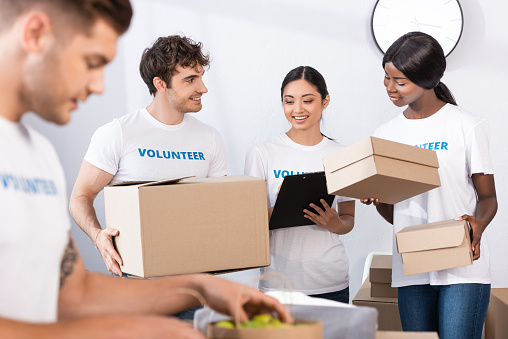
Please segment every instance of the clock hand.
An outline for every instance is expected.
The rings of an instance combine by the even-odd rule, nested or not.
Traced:
[[[410,22],[416,24],[417,28],[417,30],[421,31],[420,30],[420,28],[419,23],[416,17],[414,17],[414,21]]]
[[[421,23],[419,23],[419,25],[432,27],[441,28],[441,26],[429,24]]]

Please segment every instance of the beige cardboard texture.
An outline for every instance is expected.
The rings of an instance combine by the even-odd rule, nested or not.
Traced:
[[[435,151],[420,148],[373,137],[369,137],[357,143],[340,150],[324,158],[323,163],[327,180],[327,187],[330,194],[345,196],[355,198],[361,198],[374,197],[385,203],[393,204],[440,186],[438,170],[439,165]]]
[[[407,227],[403,229],[396,234],[396,239],[398,252],[401,253],[405,275],[410,275],[464,266],[471,265],[473,254],[471,248],[471,243],[468,222],[464,220],[459,221],[452,219],[439,222]]]
[[[210,324],[209,329],[209,339],[278,339],[282,338],[301,339],[323,339],[323,325],[321,322],[301,320],[295,320],[295,324],[305,324],[305,326],[296,326],[281,328],[243,328],[235,329],[221,328],[214,325],[216,324]]]
[[[124,262],[122,268],[123,272],[142,277],[150,277],[201,272],[208,272],[265,266],[270,264],[266,191],[266,184],[264,180],[246,176],[227,176],[217,178],[191,179],[125,186],[109,186],[105,188],[106,226],[119,229],[120,233],[115,239],[115,244]]]
[[[398,289],[395,287],[391,287],[391,283],[381,283],[371,282],[371,296],[374,297],[398,298]]]
[[[398,298],[398,292],[397,288],[391,287],[392,269],[392,255],[373,255],[371,263],[369,277],[371,284],[371,297],[379,297]]]
[[[491,293],[490,301],[485,322],[485,339],[504,339],[508,338],[508,288],[492,288]]]
[[[398,309],[398,298],[376,297],[371,297],[371,283],[367,278],[354,298],[351,304],[358,306],[364,306],[376,308],[378,311],[378,331],[402,331],[402,327]]]
[[[373,255],[370,268],[369,276],[371,283],[391,283],[392,279],[392,255]]]
[[[335,172],[356,162],[375,154],[383,157],[401,160],[418,164],[422,164],[428,166],[438,168],[439,164],[435,152],[430,150],[424,149],[409,145],[374,137],[368,137],[354,144],[340,150],[335,153],[338,156],[327,156],[327,164],[334,169],[330,172]]]

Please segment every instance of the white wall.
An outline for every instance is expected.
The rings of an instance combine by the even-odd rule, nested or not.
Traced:
[[[90,138],[96,128],[112,119],[150,103],[150,96],[138,73],[140,54],[159,36],[182,33],[202,42],[214,60],[204,78],[210,92],[203,97],[203,110],[194,116],[218,129],[225,141],[228,153],[228,170],[230,174],[242,174],[245,154],[251,145],[287,130],[290,126],[283,116],[280,100],[280,84],[288,71],[299,65],[311,65],[320,71],[327,81],[332,102],[324,114],[323,132],[343,144],[348,145],[368,136],[380,124],[400,112],[388,100],[382,83],[384,74],[381,64],[382,57],[371,36],[369,24],[375,1],[288,0],[254,1],[214,0],[177,1],[161,0],[133,0],[135,13],[131,28],[121,40],[118,56],[105,74],[106,94],[93,98],[79,109],[69,126],[58,128],[31,117],[26,119],[55,142],[66,172],[69,194]],[[457,48],[448,58],[448,70],[443,80],[450,87],[460,105],[489,120],[491,128],[491,152],[496,172],[495,176],[500,207],[497,216],[485,232],[490,244],[493,287],[508,287],[508,245],[507,213],[503,207],[508,191],[508,145],[503,139],[508,120],[504,99],[508,94],[508,65],[505,61],[508,51],[507,24],[500,14],[508,12],[508,3],[501,0],[461,0],[465,21],[462,39]],[[355,229],[343,238],[350,261],[351,297],[360,287],[365,258],[370,251],[391,251],[391,227],[373,209],[357,204]],[[88,238],[74,224],[73,233],[89,270],[106,272],[103,262]],[[96,202],[99,219],[104,220],[102,193]]]

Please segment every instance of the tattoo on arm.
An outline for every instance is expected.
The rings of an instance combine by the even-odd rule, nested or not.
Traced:
[[[78,255],[71,237],[69,237],[69,241],[65,250],[62,260],[61,264],[60,281],[60,290],[65,283],[66,278],[72,274],[75,265],[77,261]]]

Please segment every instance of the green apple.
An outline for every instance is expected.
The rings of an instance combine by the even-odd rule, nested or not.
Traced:
[[[218,327],[225,328],[234,328],[236,327],[234,322],[232,321],[220,321],[216,323],[217,328]]]

